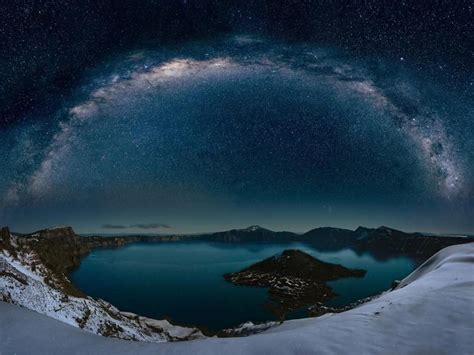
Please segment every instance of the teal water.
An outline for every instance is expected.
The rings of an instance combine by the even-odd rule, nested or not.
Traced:
[[[233,244],[195,241],[151,244],[139,243],[116,249],[96,249],[84,259],[79,268],[70,275],[72,281],[87,294],[104,299],[120,309],[159,319],[168,317],[178,324],[198,325],[215,330],[237,325],[248,320],[255,321],[274,320],[274,316],[262,306],[267,298],[266,289],[236,286],[225,281],[222,275],[228,272],[238,271],[256,262],[290,248],[298,248],[324,261],[341,264],[348,267],[368,269],[365,278],[351,278],[330,282],[338,296],[330,302],[334,305],[343,305],[364,297],[378,293],[389,288],[393,280],[402,278],[410,273],[414,268],[414,264],[410,259],[402,257],[390,259],[386,261],[378,261],[368,254],[359,255],[350,249],[329,252],[321,251],[302,243],[243,243]]]

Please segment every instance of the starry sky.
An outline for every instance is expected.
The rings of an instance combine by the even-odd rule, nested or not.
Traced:
[[[472,30],[472,6],[466,1],[412,3],[281,1],[154,1],[113,1],[37,1],[3,5],[0,32],[6,55],[0,59],[0,155],[0,222],[24,232],[55,225],[72,225],[79,233],[191,233],[245,227],[254,223],[276,230],[304,231],[317,226],[357,227],[386,225],[411,231],[473,233],[474,229],[474,118]]]

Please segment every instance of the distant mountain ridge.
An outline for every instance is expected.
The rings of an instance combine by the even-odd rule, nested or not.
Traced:
[[[289,240],[294,239],[299,235],[293,232],[283,231],[274,231],[267,229],[261,227],[257,225],[253,225],[243,229],[234,229],[226,231],[202,234],[198,235],[198,239],[212,240],[216,241],[231,242],[256,241],[266,241]]]
[[[473,237],[460,237],[431,235],[420,233],[408,233],[388,227],[369,228],[360,226],[354,230],[330,227],[319,227],[300,234],[288,231],[273,231],[257,225],[253,225],[246,228],[209,233],[181,235],[159,235],[155,236],[143,235],[109,236],[78,236],[71,227],[60,227],[40,230],[30,234],[16,234],[38,238],[42,241],[39,245],[45,245],[44,253],[49,255],[49,250],[54,250],[54,244],[71,255],[65,268],[78,266],[80,257],[88,253],[91,249],[105,247],[119,247],[127,244],[139,242],[153,243],[197,240],[228,243],[251,242],[301,242],[308,243],[319,250],[338,250],[348,248],[352,249],[359,253],[369,252],[376,258],[383,259],[398,256],[407,256],[418,262],[422,262],[440,250],[450,245],[467,243],[473,241]],[[64,243],[56,243],[60,239]]]
[[[350,248],[360,252],[370,252],[376,257],[383,259],[394,256],[408,256],[420,262],[425,260],[438,251],[445,247],[455,244],[462,244],[473,240],[474,238],[436,236],[419,233],[407,233],[399,230],[384,226],[376,228],[369,228],[361,226],[354,230],[330,227],[319,227],[302,234],[286,231],[273,231],[255,225],[244,229],[234,229],[222,232],[210,233],[193,236],[193,239],[226,242],[286,242],[290,241],[310,243],[314,247],[324,250],[338,250],[346,248]]]

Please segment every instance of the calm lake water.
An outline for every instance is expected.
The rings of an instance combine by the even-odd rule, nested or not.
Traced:
[[[123,310],[158,319],[169,316],[175,323],[204,326],[214,330],[237,325],[248,320],[255,321],[274,320],[274,316],[262,306],[267,298],[266,289],[236,286],[225,281],[221,275],[230,272],[238,271],[256,262],[290,248],[300,249],[324,261],[341,264],[347,267],[364,269],[368,271],[364,278],[348,278],[328,283],[339,296],[331,301],[331,305],[343,305],[364,297],[376,294],[389,288],[393,279],[401,279],[410,273],[416,265],[409,259],[404,257],[395,258],[384,261],[377,261],[369,254],[359,255],[349,249],[332,252],[316,250],[309,245],[301,243],[245,243],[233,244],[197,241],[150,244],[140,243],[116,249],[96,249],[84,259],[79,268],[70,275],[73,282],[89,295],[101,298]]]

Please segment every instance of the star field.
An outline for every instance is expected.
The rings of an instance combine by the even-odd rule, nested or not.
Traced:
[[[85,232],[98,232],[105,225],[166,225],[171,232],[198,232],[260,223],[276,229],[304,230],[321,224],[353,228],[361,224],[377,226],[383,224],[410,230],[468,232],[473,230],[474,126],[471,71],[465,64],[465,53],[449,51],[443,58],[426,59],[426,53],[415,49],[419,34],[400,34],[397,24],[408,24],[410,15],[396,18],[397,11],[382,16],[380,34],[372,34],[366,22],[372,7],[352,11],[348,23],[337,25],[338,41],[328,31],[323,39],[309,38],[310,29],[320,27],[305,17],[298,23],[299,39],[281,14],[267,7],[254,16],[258,3],[253,6],[231,6],[224,33],[220,33],[222,21],[211,17],[206,37],[200,34],[206,27],[199,16],[194,17],[195,29],[172,43],[134,39],[133,49],[123,43],[101,59],[93,54],[82,72],[72,64],[66,69],[53,49],[38,51],[55,57],[55,65],[44,74],[43,91],[26,104],[14,104],[2,127],[0,172],[1,219],[19,229],[29,230],[51,224],[70,224]],[[461,32],[465,29],[453,4],[440,20],[434,12],[423,26],[431,27],[431,21],[453,23]],[[60,89],[50,85],[56,74],[55,68],[74,76]],[[376,43],[398,38],[390,49]],[[179,5],[179,12],[196,5],[188,1]],[[453,38],[455,50],[465,49],[462,42]],[[268,31],[277,22],[286,32]],[[296,9],[315,11],[308,2]],[[13,85],[24,81],[12,75],[8,78]],[[385,16],[396,22],[387,25]],[[41,74],[30,72],[32,79]],[[430,34],[439,40],[442,34]],[[80,55],[77,63],[86,63]]]

